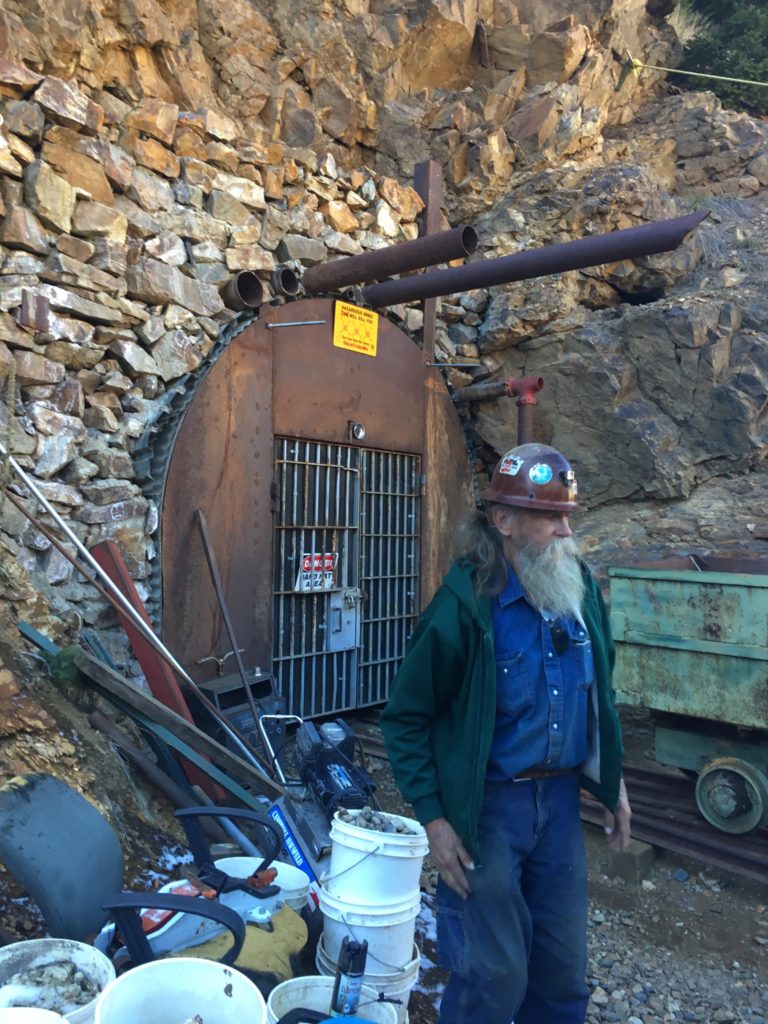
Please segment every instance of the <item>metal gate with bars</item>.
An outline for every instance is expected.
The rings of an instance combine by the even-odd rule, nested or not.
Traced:
[[[290,712],[308,718],[386,701],[391,680],[403,656],[419,609],[420,460],[419,456],[320,442],[275,438],[274,606],[273,611],[273,674]]]

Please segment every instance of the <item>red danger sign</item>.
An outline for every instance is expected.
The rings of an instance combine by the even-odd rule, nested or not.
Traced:
[[[302,554],[301,559],[301,567],[296,582],[295,590],[300,592],[327,591],[333,590],[335,586],[335,575],[338,555],[334,553],[317,553],[311,552]]]

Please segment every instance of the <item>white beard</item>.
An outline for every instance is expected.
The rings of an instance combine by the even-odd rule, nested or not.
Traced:
[[[531,603],[541,612],[546,612],[555,616],[572,616],[582,622],[581,609],[585,588],[578,557],[578,546],[572,538],[555,538],[542,547],[533,543],[529,543],[516,552],[514,562],[516,572]]]

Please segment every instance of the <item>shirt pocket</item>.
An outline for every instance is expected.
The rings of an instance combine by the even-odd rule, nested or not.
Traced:
[[[572,639],[572,644],[576,669],[576,676],[577,686],[581,689],[587,689],[594,680],[594,667],[591,643],[587,635],[583,637],[577,636]]]
[[[498,653],[496,658],[497,702],[498,709],[504,713],[518,715],[532,707],[534,702],[534,693],[533,678],[524,651]]]

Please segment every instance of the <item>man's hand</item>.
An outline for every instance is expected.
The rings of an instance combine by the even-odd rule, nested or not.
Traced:
[[[474,870],[474,863],[455,831],[446,818],[436,818],[425,825],[431,854],[440,875],[448,886],[464,899],[472,892],[463,869]]]
[[[630,833],[631,810],[628,800],[624,779],[622,778],[620,784],[619,798],[614,814],[606,810],[604,816],[604,830],[607,836],[607,841],[610,848],[620,852],[625,852],[629,849]]]

